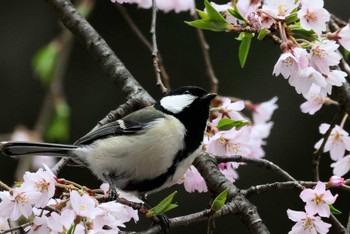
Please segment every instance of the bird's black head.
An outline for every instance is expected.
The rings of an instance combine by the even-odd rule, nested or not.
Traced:
[[[200,88],[195,86],[185,86],[174,90],[170,92],[156,103],[155,107],[160,110],[167,113],[175,116],[179,115],[190,114],[199,114],[198,111],[206,113],[206,119],[208,118],[208,114],[210,102],[217,94],[211,94]]]
[[[210,101],[217,95],[209,93],[202,89],[198,87],[192,86],[185,86],[180,88],[179,88],[172,91],[165,96],[155,104],[155,108],[161,111],[174,116],[184,124],[186,131],[185,143],[187,146],[187,152],[184,152],[184,156],[188,153],[192,152],[199,147],[203,139],[203,136],[209,115]]]

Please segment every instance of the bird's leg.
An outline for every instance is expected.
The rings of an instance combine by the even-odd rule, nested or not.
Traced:
[[[109,189],[108,196],[107,200],[110,201],[115,201],[118,197],[119,195],[113,182],[109,173],[103,173],[104,178],[105,180],[109,185]]]
[[[170,221],[168,217],[164,214],[160,214],[162,215],[157,215],[158,221],[161,226],[162,229],[164,233],[165,234],[169,233],[170,227]],[[148,206],[149,209],[153,207],[153,206],[147,199],[145,194],[142,198],[142,199],[147,207]]]

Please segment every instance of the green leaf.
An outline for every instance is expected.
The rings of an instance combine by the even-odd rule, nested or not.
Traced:
[[[211,210],[215,212],[219,211],[224,205],[227,199],[228,188],[226,189],[217,196],[214,200],[211,206]]]
[[[236,128],[238,129],[248,124],[248,122],[238,120],[234,120],[226,118],[222,118],[218,123],[217,128],[221,131],[226,131],[231,129],[235,127]]]
[[[157,205],[151,209],[150,210],[152,216],[157,216],[165,213],[166,212],[175,208],[179,205],[172,203],[174,197],[177,192],[178,191],[175,191],[164,199]]]
[[[73,223],[68,230],[66,234],[74,234],[76,226],[77,225]]]
[[[70,129],[69,125],[69,121],[70,113],[69,107],[65,102],[61,102],[57,104],[56,104],[53,118],[46,132],[45,138],[49,141],[54,141],[65,142],[68,140],[69,136],[69,129]]]
[[[263,40],[269,32],[266,28],[262,28],[259,32],[258,36],[257,37],[258,40]]]
[[[209,19],[209,17],[207,13],[198,9],[196,9],[197,12],[201,19]]]
[[[331,213],[335,215],[343,214],[342,213],[342,212],[334,207],[332,204],[329,205]]]
[[[226,31],[230,25],[231,24],[225,23],[227,22],[223,23],[219,22],[210,20],[211,19],[200,19],[202,20],[189,21],[185,21],[185,23],[191,26],[202,29],[209,30],[217,32]]]
[[[55,65],[55,61],[56,61],[59,50],[58,46],[56,43],[52,42],[53,43],[50,43],[46,46],[40,49],[34,56],[32,60],[32,65],[35,73],[45,85],[49,84],[52,78],[53,73]]]
[[[246,32],[242,32],[242,37],[240,34],[239,38],[241,37],[242,38],[240,46],[239,49],[239,59],[241,67],[243,68],[246,62],[246,60],[248,56],[249,51],[252,38],[253,38],[253,34],[251,33]]]
[[[300,25],[294,24],[296,25],[289,25],[288,28],[289,29],[293,32],[292,33],[302,37],[310,41],[314,41],[317,40],[317,37],[314,31],[312,30],[306,30],[299,26]]]
[[[229,13],[236,18],[245,22],[246,23],[247,21],[240,13],[237,7],[236,2],[237,1],[233,1],[233,9],[231,8],[228,9]]]
[[[286,23],[287,25],[297,22],[299,19],[297,15],[297,13],[292,13],[294,14],[290,14],[286,19]]]
[[[201,10],[196,10],[201,18],[200,20],[190,21],[185,21],[185,23],[191,26],[202,29],[215,31],[217,32],[229,30],[230,26],[231,26],[219,12],[206,0],[204,2],[205,4],[206,12],[200,11]]]
[[[219,22],[227,24],[226,19],[211,5],[208,0],[205,0],[204,2],[208,17],[210,20]]]

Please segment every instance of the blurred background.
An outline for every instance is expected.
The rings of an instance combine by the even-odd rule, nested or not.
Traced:
[[[279,57],[280,49],[270,40],[261,41],[253,40],[250,53],[244,68],[240,67],[237,54],[239,43],[235,40],[236,34],[204,31],[210,47],[210,53],[215,71],[219,81],[219,94],[233,96],[256,102],[264,102],[277,95],[279,107],[273,115],[274,126],[265,146],[266,154],[265,158],[277,164],[299,180],[313,180],[311,162],[315,144],[321,137],[318,128],[321,123],[329,123],[336,110],[333,106],[323,108],[313,116],[301,113],[299,106],[304,100],[283,78],[272,76],[273,67]],[[30,130],[34,128],[45,100],[47,88],[34,74],[32,64],[34,54],[60,34],[62,29],[54,13],[44,1],[27,1],[13,0],[2,2],[0,9],[0,91],[1,103],[0,126],[0,140],[6,140],[15,129],[21,126]],[[73,142],[89,131],[111,110],[124,102],[125,98],[79,42],[74,40],[67,65],[63,86],[64,97],[70,109],[68,142]],[[210,86],[208,79],[202,54],[195,29],[185,24],[184,21],[191,21],[192,17],[188,12],[179,14],[158,12],[157,31],[158,46],[163,58],[165,67],[170,77],[171,86],[196,85],[209,90]],[[114,5],[109,0],[98,0],[88,20],[107,42],[134,76],[153,97],[160,98],[161,92],[155,85],[155,78],[150,51],[139,41]],[[294,224],[287,216],[286,209],[303,210],[304,204],[299,197],[299,191],[274,191],[252,196],[251,200],[257,207],[262,218],[272,233],[287,233]],[[208,206],[209,195],[196,193],[191,194],[184,192],[182,186],[176,186],[149,197],[152,203],[156,203],[175,190],[179,192],[175,199],[180,207],[167,214],[172,217],[202,210]],[[246,188],[253,185],[283,180],[273,172],[251,165],[239,167],[239,178],[235,184],[240,188]],[[60,176],[94,188],[99,187],[100,183],[87,169],[66,167],[61,171]],[[151,19],[151,11],[137,8],[133,5],[124,5],[130,16],[148,38]],[[246,228],[235,215],[217,219],[216,233],[248,233]],[[0,157],[0,180],[8,184],[14,181],[18,160]],[[325,0],[326,9],[345,20],[349,17],[349,2],[341,0]],[[338,218],[345,226],[349,214],[348,195],[335,188],[332,192],[340,195],[334,206],[344,212]],[[175,228],[170,233],[206,233],[206,223],[202,222],[190,226]],[[327,181],[331,174],[329,154],[324,154],[321,160],[321,179]],[[138,224],[129,226],[134,230],[141,230],[151,224],[147,221],[143,221]],[[203,1],[197,1],[198,9],[203,9]],[[227,2],[217,0],[216,3],[222,4]],[[336,233],[333,228],[330,233]]]

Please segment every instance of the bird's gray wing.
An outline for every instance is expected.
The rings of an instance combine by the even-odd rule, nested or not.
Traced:
[[[142,132],[150,123],[160,118],[164,118],[165,117],[164,113],[156,110],[152,107],[149,107],[136,111],[128,115],[123,118],[107,124],[100,127],[95,130],[90,132],[78,140],[73,144],[78,145],[85,145],[90,144],[95,141],[98,140],[114,136],[123,135],[138,134]]]

